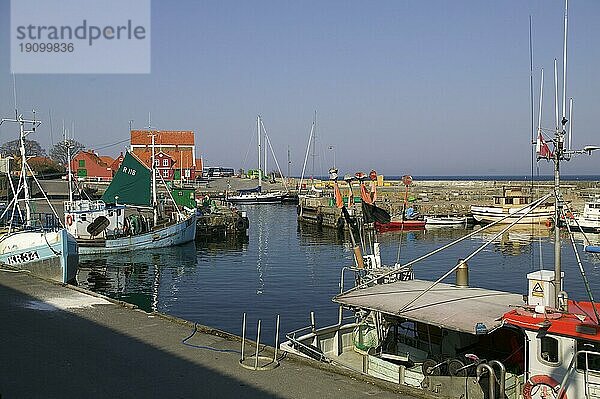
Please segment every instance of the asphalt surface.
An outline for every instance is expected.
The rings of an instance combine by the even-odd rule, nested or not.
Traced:
[[[397,391],[397,385],[381,382],[349,372],[338,373],[333,367],[291,357],[282,358],[279,367],[268,371],[252,371],[239,366],[240,338],[203,328],[186,342],[194,347],[182,343],[193,331],[193,324],[166,316],[146,313],[90,293],[36,278],[28,274],[4,271],[0,265],[0,398],[285,398],[416,398]],[[247,356],[256,348],[252,345],[246,349]],[[416,391],[403,391],[415,395]]]

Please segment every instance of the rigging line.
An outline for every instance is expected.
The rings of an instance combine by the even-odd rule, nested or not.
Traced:
[[[570,229],[570,226],[567,222],[566,224],[572,246],[582,278],[584,282],[585,288],[593,308],[594,314],[596,318],[596,324],[600,324],[600,318],[594,302],[593,294],[592,294],[588,279],[587,278],[575,243],[573,235]],[[561,217],[565,218],[565,213],[563,208]]]
[[[409,262],[402,267],[407,268],[442,251],[458,243],[482,232],[502,222],[508,218],[513,216],[513,214],[508,214],[498,220],[455,240],[433,251],[419,257]],[[386,277],[397,272],[399,269],[394,269],[379,276],[354,287],[344,292],[345,293],[349,293],[366,286],[376,281],[381,278]],[[553,195],[553,191],[532,203],[518,209],[515,213],[520,212],[531,206],[531,211]]]
[[[304,180],[304,176],[307,162],[310,150],[310,146],[313,138],[313,134],[315,126],[315,125],[314,121],[313,121],[310,132],[309,139],[305,156],[303,165],[298,193],[300,193],[302,189],[302,185]]]
[[[166,190],[169,195],[169,197],[173,203],[178,214],[180,218],[183,218],[184,216],[180,210],[172,195],[171,191],[167,185],[161,173],[158,173],[163,184]],[[153,173],[155,173],[154,170],[153,168]]]
[[[536,208],[533,207],[522,214],[518,218],[492,237],[492,238],[483,244],[460,262],[459,262],[441,277],[415,297],[403,306],[397,313],[399,314],[406,310],[408,307],[414,303],[452,273],[463,263],[467,262],[480,252],[491,243],[503,235],[507,231],[510,229],[531,212]],[[552,196],[553,192],[540,199],[536,207],[540,205],[546,199]]]
[[[242,165],[245,169],[247,165],[248,154],[249,156],[250,149],[252,146],[253,141],[254,143],[254,134],[252,134],[249,141],[247,148],[242,164]]]
[[[275,155],[271,142],[264,125],[262,120],[262,118],[260,122],[265,135],[265,137],[267,141],[267,143],[271,151],[271,153],[281,176],[284,177],[279,164]],[[287,193],[289,193],[289,189],[285,180],[285,178],[283,178],[283,183]]]
[[[25,164],[27,168],[30,172],[35,182],[42,193],[44,198],[47,202],[51,209],[53,213],[59,221],[60,224],[62,228],[66,228],[65,227],[57,213],[53,205],[52,205],[45,192],[35,175],[33,171],[27,162]]]

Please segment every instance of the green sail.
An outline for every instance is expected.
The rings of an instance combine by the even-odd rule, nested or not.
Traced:
[[[104,193],[101,199],[108,204],[112,204],[117,203],[122,204],[142,206],[151,206],[151,170],[147,167],[137,158],[127,152],[119,168],[112,181]]]

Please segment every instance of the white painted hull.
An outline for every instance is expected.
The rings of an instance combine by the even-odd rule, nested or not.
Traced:
[[[490,223],[498,221],[505,218],[501,223],[512,223],[525,213],[527,212],[528,208],[519,211],[520,208],[512,208],[488,206],[471,206],[471,213],[476,221],[484,223]],[[530,212],[517,223],[519,224],[545,223],[554,216],[554,206],[543,206],[537,208]]]
[[[450,225],[459,225],[466,224],[468,218],[464,217],[425,217],[425,221],[426,225],[437,225],[441,226]]]
[[[50,232],[34,231],[19,231],[4,235],[0,240],[0,262],[16,268],[29,271],[33,274],[41,277],[48,278],[63,283],[75,282],[79,260],[78,253],[78,246],[75,238],[64,229]]]
[[[106,239],[98,244],[98,241],[92,240],[79,240],[79,251],[81,255],[87,255],[124,252],[139,250],[161,248],[183,244],[194,240],[196,233],[196,215],[192,214],[187,219],[172,225],[157,229],[149,232],[131,236],[126,236],[113,239]]]

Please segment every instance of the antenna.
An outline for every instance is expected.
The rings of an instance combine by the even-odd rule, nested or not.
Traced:
[[[555,124],[557,132],[560,128],[559,117],[559,109],[558,88],[558,77],[557,64],[557,60],[555,57],[554,62],[554,74],[555,96]]]
[[[567,37],[568,5],[568,0],[565,0],[564,24],[564,32],[563,55],[563,92],[562,115],[564,121],[566,114],[566,92],[567,70]]]
[[[543,100],[543,94],[544,74],[544,70],[542,67],[541,72],[540,95],[539,107],[538,126],[538,135],[541,135],[542,130],[541,125],[542,116]]]

